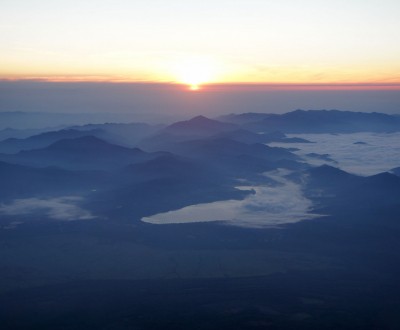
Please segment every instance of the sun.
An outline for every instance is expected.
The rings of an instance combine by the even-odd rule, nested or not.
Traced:
[[[204,58],[193,58],[180,61],[175,65],[175,73],[177,81],[184,84],[189,85],[190,90],[195,91],[199,90],[202,84],[210,82],[214,80],[216,76],[216,65],[212,60]]]

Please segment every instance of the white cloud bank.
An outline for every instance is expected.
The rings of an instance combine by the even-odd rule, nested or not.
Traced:
[[[362,175],[372,175],[387,171],[400,166],[400,133],[366,133],[340,134],[292,134],[287,136],[294,137],[301,137],[313,142],[308,144],[304,143],[271,143],[270,146],[293,147],[301,149],[295,153],[305,158],[307,162],[313,165],[319,165],[326,164],[334,166],[351,173]],[[306,157],[307,153],[329,154],[336,163],[318,159]]]
[[[47,199],[35,198],[17,199],[9,204],[0,204],[0,214],[7,215],[27,215],[35,213],[43,214],[45,216],[55,220],[64,221],[85,220],[92,219],[95,217],[88,211],[76,205],[83,200],[81,197],[69,196],[65,196],[63,197],[51,198]]]
[[[268,176],[281,184],[275,187],[263,186],[239,187],[241,189],[253,189],[256,193],[240,201],[232,200],[201,204],[189,206],[178,210],[162,213],[140,219],[144,222],[155,224],[186,223],[201,222],[222,221],[231,225],[255,228],[259,228],[278,227],[284,224],[292,223],[321,216],[316,214],[311,214],[312,202],[303,196],[300,185],[294,183],[283,178],[285,171],[281,170],[268,173]]]

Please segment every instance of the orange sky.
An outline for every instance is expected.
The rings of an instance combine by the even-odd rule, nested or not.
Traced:
[[[289,84],[291,88],[358,88],[397,89],[400,82],[400,2],[396,0],[341,0],[331,1],[309,0],[300,1],[292,0],[270,1],[261,0],[213,1],[148,0],[144,1],[114,0],[81,1],[75,0],[3,0],[0,6],[0,79],[40,79],[52,81],[102,81],[165,82],[182,83],[195,86],[209,83],[268,84]]]

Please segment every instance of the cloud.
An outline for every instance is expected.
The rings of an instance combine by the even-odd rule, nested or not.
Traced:
[[[45,199],[37,198],[17,199],[8,204],[0,204],[0,214],[9,215],[28,215],[38,213],[55,220],[64,221],[85,220],[92,219],[95,217],[88,211],[76,205],[83,200],[81,197],[71,196],[66,196],[62,197]]]
[[[326,164],[338,167],[348,172],[360,175],[372,175],[383,172],[388,171],[393,168],[400,166],[400,160],[398,155],[400,154],[400,133],[365,133],[339,134],[301,134],[287,135],[293,137],[295,136],[304,138],[316,143],[304,144],[299,143],[289,144],[274,143],[269,145],[287,147],[294,147],[300,149],[294,153],[306,158],[304,159],[312,165],[318,165]],[[307,153],[329,154],[332,159],[338,163],[335,163],[325,160],[306,157]],[[357,144],[357,142],[363,142],[363,144]]]
[[[141,218],[145,222],[155,224],[182,223],[222,221],[230,225],[254,228],[259,228],[278,227],[285,224],[298,222],[302,220],[315,218],[322,216],[311,213],[313,203],[302,194],[301,186],[290,181],[283,177],[287,172],[281,170],[268,173],[268,176],[280,184],[276,186],[260,186],[238,187],[247,190],[253,189],[256,193],[249,196],[243,200],[239,201],[235,200],[221,201],[189,206],[178,210],[157,214],[149,217]]]

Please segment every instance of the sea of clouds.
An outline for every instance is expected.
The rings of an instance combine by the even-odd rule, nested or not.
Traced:
[[[242,200],[231,200],[200,204],[190,206],[177,210],[158,214],[148,217],[142,218],[143,222],[155,224],[184,223],[201,222],[220,221],[230,225],[254,228],[265,228],[278,227],[285,224],[294,223],[302,220],[315,218],[322,216],[311,212],[312,208],[312,202],[304,196],[300,185],[287,180],[284,176],[289,172],[282,169],[265,174],[279,184],[272,186],[259,186],[237,187],[244,190],[253,190],[255,193]]]
[[[295,153],[303,157],[307,163],[314,165],[319,165],[326,164],[337,167],[350,173],[367,176],[389,171],[394,168],[400,166],[400,132],[394,133],[363,133],[341,134],[305,134],[287,135],[291,137],[300,137],[308,140],[314,143],[273,143],[268,145],[274,146],[299,148]],[[305,156],[310,153],[329,154],[332,161],[312,158]]]
[[[255,228],[279,227],[283,225],[322,216],[312,212],[313,206],[312,202],[303,195],[302,186],[285,178],[288,172],[283,170],[277,170],[265,174],[279,184],[275,185],[258,185],[237,187],[244,190],[253,190],[254,194],[249,194],[244,200],[229,200],[188,206],[178,210],[153,215],[142,219],[143,222],[158,224],[204,222],[219,221],[231,225]],[[328,164],[358,175],[372,175],[390,170],[400,166],[400,133],[356,133],[354,134],[302,134],[290,135],[304,138],[314,143],[274,143],[270,145],[298,149],[295,153],[302,157],[307,163],[317,166],[324,164]],[[14,216],[36,214],[46,218],[61,221],[86,220],[95,218],[89,211],[82,208],[82,198],[75,196],[64,196],[51,198],[39,198],[35,197],[15,200],[6,204],[0,204],[0,215]],[[329,158],[323,159],[306,156],[311,153],[322,154],[329,154]],[[20,220],[16,219],[14,223],[19,224]]]
[[[194,205],[180,209],[143,218],[142,221],[154,224],[182,223],[220,221],[233,225],[256,228],[278,227],[285,224],[292,223],[322,216],[312,213],[313,206],[311,201],[304,196],[300,185],[286,179],[287,172],[282,170],[265,173],[280,184],[275,186],[263,186],[241,187],[241,189],[253,189],[255,193],[240,201],[232,200]],[[305,134],[287,135],[291,137],[301,137],[314,143],[272,143],[271,146],[278,146],[286,148],[297,148],[296,154],[303,157],[304,161],[312,165],[319,166],[325,164],[337,167],[351,173],[368,176],[387,171],[400,166],[400,133],[355,133],[353,134]],[[306,156],[311,153],[330,155],[327,159],[322,159]]]

